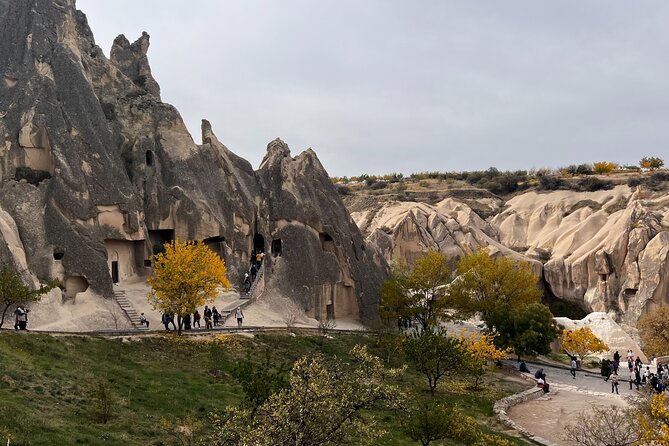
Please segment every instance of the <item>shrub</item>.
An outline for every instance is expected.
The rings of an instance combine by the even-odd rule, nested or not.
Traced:
[[[337,186],[337,191],[339,195],[349,195],[350,193],[350,191],[348,187],[344,186]]]
[[[644,180],[642,177],[633,177],[628,179],[627,184],[630,187],[636,187],[642,184],[643,184]]]
[[[577,168],[577,174],[582,175],[592,175],[594,172],[593,167],[589,164],[580,164]]]
[[[576,184],[572,185],[572,190],[586,192],[592,192],[602,190],[609,190],[613,188],[613,182],[606,180],[602,180],[598,178],[594,177],[587,177],[579,180]]]
[[[556,176],[552,175],[538,175],[537,178],[539,184],[538,188],[541,190],[558,190],[564,188],[567,184],[562,179]]]
[[[594,165],[594,172],[597,174],[607,174],[612,172],[617,168],[617,164],[612,162],[605,161],[601,161],[599,162],[595,162]]]
[[[380,181],[382,182],[375,182],[369,187],[373,190],[376,190],[383,189],[387,187],[387,184],[388,183]]]
[[[646,169],[655,170],[664,167],[664,162],[661,158],[657,157],[644,157],[639,161],[639,166]]]

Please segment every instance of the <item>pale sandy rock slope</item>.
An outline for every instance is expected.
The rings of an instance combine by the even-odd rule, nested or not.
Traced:
[[[633,327],[640,316],[656,307],[669,304],[669,198],[666,193],[633,190],[624,184],[609,190],[590,192],[559,191],[547,192],[527,192],[509,199],[494,216],[484,220],[466,204],[450,198],[433,205],[414,202],[387,202],[378,207],[355,211],[352,216],[370,242],[376,245],[390,262],[402,257],[410,263],[428,249],[437,249],[455,260],[481,247],[486,248],[496,255],[504,255],[531,262],[548,288],[556,297],[577,303],[587,311],[608,312],[625,327]]]

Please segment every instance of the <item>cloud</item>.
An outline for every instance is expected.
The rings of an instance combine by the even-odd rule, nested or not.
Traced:
[[[332,175],[402,171],[483,169],[493,165],[501,169],[555,166],[606,159],[632,164],[645,154],[669,156],[669,57],[669,3],[657,0],[633,4],[621,1],[490,1],[412,2],[389,0],[351,1],[266,0],[181,2],[151,0],[106,2],[79,0],[77,6],[87,14],[98,43],[107,52],[115,35],[124,32],[131,41],[146,30],[152,37],[149,55],[154,75],[162,87],[163,99],[177,106],[197,141],[201,117],[209,119],[222,142],[257,166],[268,142],[280,135],[296,152],[312,146]]]

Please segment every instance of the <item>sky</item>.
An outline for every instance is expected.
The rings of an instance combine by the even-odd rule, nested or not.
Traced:
[[[132,0],[77,0],[77,7],[87,15],[97,43],[108,56],[113,39],[122,32],[132,42],[145,31],[151,35],[149,60],[164,101],[176,106],[195,140],[200,143],[200,119],[209,119],[218,138],[233,151],[258,166],[270,141],[280,136],[295,154],[312,147],[331,176],[403,172],[480,170],[493,166],[501,170],[541,168],[606,160],[635,165],[643,155],[669,158],[669,4],[664,0],[625,1],[621,0],[478,0],[363,0]]]

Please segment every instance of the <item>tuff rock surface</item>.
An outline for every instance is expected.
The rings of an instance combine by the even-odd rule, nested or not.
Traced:
[[[152,74],[147,56],[150,40],[146,32],[132,44],[122,35],[115,39],[108,59],[96,44],[84,14],[76,9],[74,0],[0,1],[0,261],[16,266],[32,284],[58,277],[64,283],[63,299],[94,294],[111,298],[114,281],[134,280],[147,274],[150,255],[168,239],[203,240],[226,260],[232,282],[239,284],[254,248],[267,251],[268,289],[293,297],[314,317],[352,315],[372,320],[376,315],[379,286],[386,272],[385,260],[368,247],[313,151],[308,150],[293,159],[285,143],[273,140],[259,171],[227,148],[216,138],[208,121],[202,121],[202,144],[196,145],[175,108],[161,101],[160,88]]]
[[[558,191],[543,193],[533,191],[520,194],[490,209],[497,208],[485,221],[464,202],[448,198],[434,205],[415,202],[387,202],[380,206],[362,206],[352,203],[352,216],[371,243],[376,245],[389,262],[402,257],[410,263],[429,248],[439,250],[455,260],[482,247],[497,255],[503,255],[530,262],[550,293],[561,299],[574,302],[587,311],[608,312],[625,327],[633,328],[640,316],[657,307],[669,304],[669,196],[621,185],[609,190],[594,192]]]

